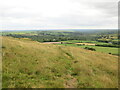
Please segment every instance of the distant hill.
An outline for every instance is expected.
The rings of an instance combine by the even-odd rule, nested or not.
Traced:
[[[27,40],[18,39],[10,37],[3,37],[3,43],[2,47],[3,51],[2,53],[3,57],[3,65],[3,88],[117,88],[118,86],[118,56],[117,56],[91,51],[76,47],[70,47],[55,45],[47,44],[43,44],[38,42]]]

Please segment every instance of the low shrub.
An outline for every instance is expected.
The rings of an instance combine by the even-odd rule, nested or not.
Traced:
[[[89,47],[85,47],[84,49],[95,51],[96,51],[96,49]]]

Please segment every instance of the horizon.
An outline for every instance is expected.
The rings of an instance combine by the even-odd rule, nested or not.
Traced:
[[[42,29],[36,30],[38,29],[34,30],[0,30],[1,32],[8,31],[6,32],[15,31],[73,31],[71,30],[76,31],[76,30],[79,31],[95,31],[93,30],[98,31],[96,30],[100,31],[99,30],[103,31],[106,30],[104,31],[109,30],[119,30],[117,29]]]

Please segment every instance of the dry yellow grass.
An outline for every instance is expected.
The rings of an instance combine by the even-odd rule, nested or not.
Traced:
[[[118,86],[118,56],[100,53],[83,49],[76,47],[69,47],[57,45],[47,44],[43,44],[38,42],[26,40],[11,38],[13,37],[3,37],[3,46],[2,44],[3,52],[3,87],[7,88],[10,87],[8,88],[29,87],[34,88],[34,87],[38,88],[42,87],[43,88],[72,88],[70,87],[79,88],[117,88]]]

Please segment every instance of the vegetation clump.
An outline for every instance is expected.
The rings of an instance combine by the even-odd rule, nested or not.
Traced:
[[[86,47],[83,49],[91,50],[92,51],[96,51],[94,48]]]

